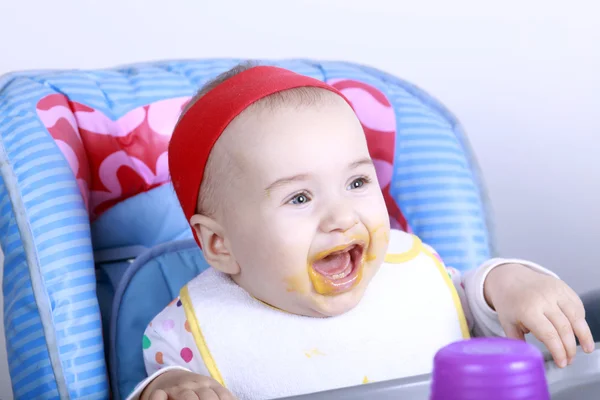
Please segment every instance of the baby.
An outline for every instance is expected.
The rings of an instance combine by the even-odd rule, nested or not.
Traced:
[[[431,371],[433,356],[443,345],[475,335],[506,336],[522,340],[529,331],[545,344],[561,368],[573,361],[577,336],[586,353],[595,347],[579,297],[552,273],[529,261],[494,258],[462,276],[455,270],[445,267],[433,249],[411,234],[390,229],[389,218],[361,125],[344,95],[322,82],[276,67],[241,65],[218,77],[201,90],[190,103],[176,126],[169,148],[170,170],[175,191],[210,268],[188,283],[173,302],[148,325],[143,342],[145,363],[149,378],[140,384],[128,399],[163,400],[271,399],[426,373]]]

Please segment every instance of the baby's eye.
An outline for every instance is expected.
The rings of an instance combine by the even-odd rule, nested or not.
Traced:
[[[296,205],[301,205],[305,204],[310,201],[310,200],[307,194],[303,193],[300,193],[293,197],[289,202],[290,203]]]
[[[354,179],[348,187],[348,190],[352,190],[359,189],[366,185],[366,184],[370,182],[370,180],[369,179],[365,177]]]

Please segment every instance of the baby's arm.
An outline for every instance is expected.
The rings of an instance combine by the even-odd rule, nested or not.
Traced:
[[[558,278],[557,275],[535,263],[529,261],[518,259],[513,259],[493,258],[485,262],[477,268],[465,272],[460,279],[464,285],[465,291],[465,296],[474,317],[474,321],[473,332],[475,336],[506,336],[505,332],[500,323],[497,312],[491,308],[485,298],[484,291],[484,284],[488,275],[494,268],[507,264],[518,264],[529,268],[541,273],[553,276]]]
[[[500,323],[497,312],[491,308],[485,299],[484,292],[484,283],[487,276],[491,270],[498,266],[511,263],[524,265],[539,272],[554,276],[555,274],[542,267],[537,264],[527,261],[518,259],[510,259],[494,258],[485,262],[476,269],[470,270],[463,274],[459,271],[451,267],[445,267],[458,293],[465,315],[469,329],[474,336],[506,336],[504,331]],[[438,254],[432,247],[425,244],[428,250],[431,251],[441,262],[441,258]]]
[[[178,297],[159,314],[154,319],[146,329],[143,339],[143,353],[145,366],[148,378],[141,382],[126,400],[143,400],[184,399],[187,391],[201,399],[233,399],[229,392],[210,377],[207,369],[198,351],[181,303]]]

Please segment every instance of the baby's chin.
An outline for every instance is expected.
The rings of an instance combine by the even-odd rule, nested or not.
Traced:
[[[318,300],[317,304],[312,308],[313,315],[309,316],[320,317],[335,317],[347,313],[356,307],[360,302],[362,298],[362,295],[357,295],[354,293],[345,293],[344,295],[340,295],[335,298],[322,300]],[[349,295],[353,295],[350,299]]]
[[[321,317],[333,317],[341,315],[350,311],[360,304],[361,300],[363,299],[368,282],[363,281],[362,284],[347,292],[335,295],[327,295],[313,294],[313,298],[306,316]]]
[[[234,277],[234,281],[256,299],[272,307],[288,313],[305,316],[318,318],[339,316],[350,311],[360,304],[370,283],[378,271],[381,263],[376,259],[361,266],[364,270],[358,283],[349,290],[341,293],[322,294],[318,293],[313,283],[305,273],[285,279],[286,285],[285,292],[278,290],[267,293],[256,290],[252,290]]]
[[[379,269],[380,264],[376,261],[366,265],[362,278],[359,284],[354,287],[350,290],[343,293],[328,295],[322,295],[313,291],[311,294],[308,316],[321,317],[334,317],[350,311],[360,304],[371,281],[377,273]]]

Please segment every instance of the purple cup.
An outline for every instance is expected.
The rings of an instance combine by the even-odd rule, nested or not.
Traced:
[[[453,343],[439,350],[434,359],[430,400],[549,400],[550,396],[546,378],[543,355],[537,348],[523,341],[504,338],[474,338]]]

